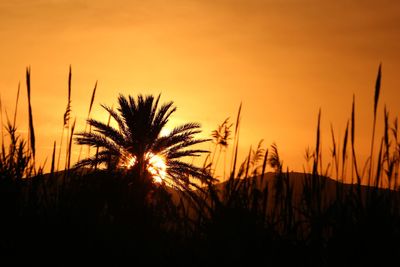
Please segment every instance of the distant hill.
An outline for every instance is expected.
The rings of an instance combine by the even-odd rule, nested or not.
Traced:
[[[324,176],[319,176],[313,182],[312,174],[308,174],[296,172],[283,173],[279,176],[273,172],[269,172],[262,175],[245,179],[235,179],[233,183],[236,187],[248,188],[249,190],[253,187],[262,192],[268,192],[268,199],[269,203],[274,203],[274,199],[277,194],[279,186],[283,187],[283,194],[285,194],[286,186],[288,183],[292,194],[292,205],[295,207],[299,207],[307,191],[313,183],[316,183],[314,187],[315,191],[319,191],[321,198],[322,205],[325,206],[332,204],[336,199],[338,193],[342,196],[348,196],[350,195],[358,197],[360,192],[362,201],[365,203],[367,197],[374,193],[376,195],[385,196],[391,193],[396,193],[400,196],[400,192],[383,188],[367,187],[369,186],[362,185],[358,188],[358,184],[345,184]],[[222,197],[227,188],[229,181],[224,181],[215,185],[218,196]]]
[[[292,203],[294,207],[299,207],[303,199],[307,184],[311,184],[313,179],[311,174],[295,172],[283,173],[279,176],[273,172],[269,172],[262,175],[245,179],[235,179],[232,184],[237,188],[241,187],[241,191],[245,188],[249,189],[254,188],[262,192],[268,192],[268,202],[273,203],[279,187],[280,182],[285,195],[286,185],[289,184],[292,192]],[[61,171],[51,174],[43,174],[42,176],[34,177],[33,180],[37,180],[41,185],[46,184],[48,190],[56,190],[56,187],[61,186],[65,183],[73,182],[75,190],[79,190],[80,185],[90,186],[90,184],[95,184],[105,179],[108,180],[107,184],[112,183],[112,179],[107,179],[107,172],[103,171],[99,172],[98,176],[89,169],[81,169],[72,171],[69,174],[79,174],[68,176],[68,171]],[[336,200],[337,192],[344,196],[352,192],[355,194],[361,193],[361,198],[365,201],[368,194],[375,190],[375,188],[362,185],[358,188],[356,184],[345,184],[324,176],[318,176],[318,186],[321,196],[321,202],[328,205]],[[226,192],[229,181],[225,181],[214,184],[214,188],[221,199]],[[172,199],[175,203],[179,203],[181,194],[178,190],[170,187],[166,187],[166,191],[171,194]],[[379,195],[384,195],[395,192],[400,196],[400,192],[381,188],[377,188],[375,192]],[[207,186],[203,186],[204,190],[208,190]]]

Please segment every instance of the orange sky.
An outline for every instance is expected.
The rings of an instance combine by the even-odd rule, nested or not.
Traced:
[[[67,102],[67,83],[68,67],[71,63],[73,69],[72,94],[72,116],[76,116],[80,128],[83,124],[94,83],[99,80],[94,117],[107,119],[98,104],[115,105],[118,94],[162,94],[162,101],[173,100],[178,108],[171,123],[194,121],[201,122],[206,136],[228,116],[235,117],[239,103],[244,102],[241,130],[241,144],[242,156],[247,153],[249,146],[263,139],[268,146],[273,142],[277,143],[285,165],[295,170],[302,170],[304,150],[308,146],[314,146],[315,130],[318,109],[322,108],[323,145],[328,149],[330,145],[329,124],[333,122],[337,135],[343,136],[346,121],[350,116],[352,94],[356,94],[357,146],[361,156],[368,152],[371,129],[374,86],[378,64],[383,62],[383,77],[379,116],[382,117],[383,102],[388,105],[392,116],[399,114],[400,26],[400,2],[396,0],[388,1],[358,1],[354,0],[332,1],[309,0],[301,1],[282,1],[216,0],[194,1],[185,0],[151,1],[17,0],[0,2],[0,94],[9,114],[13,111],[18,81],[24,82],[25,66],[32,65],[32,103],[39,159],[50,157],[53,141],[59,142],[62,126],[62,118]],[[18,115],[18,127],[23,133],[27,128],[26,88],[23,86]]]

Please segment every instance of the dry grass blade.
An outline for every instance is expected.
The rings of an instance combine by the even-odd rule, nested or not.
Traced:
[[[18,105],[20,90],[20,84],[19,82],[18,87],[16,101],[14,113],[13,124],[14,129],[16,126],[16,121],[17,115]]]
[[[389,112],[386,107],[386,105],[385,104],[384,111],[384,146],[385,150],[384,161],[386,161],[387,165],[387,170],[386,168],[385,172],[387,176],[388,186],[389,190],[391,187],[391,181],[395,162],[390,155],[391,145],[391,143],[389,139],[389,133],[390,129],[389,124]],[[384,164],[384,162],[381,163]]]
[[[4,134],[3,117],[3,109],[1,97],[0,95],[0,118],[1,136],[1,155],[0,159],[3,160],[5,160],[7,155],[6,154],[5,144],[4,139]]]
[[[346,162],[347,146],[347,141],[349,134],[349,121],[347,121],[346,127],[346,131],[345,129],[344,134],[343,146],[342,153],[342,163],[344,166],[345,160]]]
[[[369,186],[371,181],[373,170],[373,156],[374,144],[375,134],[376,122],[376,118],[378,103],[380,93],[381,83],[381,65],[380,63],[378,70],[378,72],[375,86],[374,103],[374,104],[373,125],[371,143],[370,158],[370,164],[368,180],[368,184]]]
[[[242,103],[241,102],[238,110],[238,112],[235,128],[235,136],[237,135],[239,127],[240,121],[241,111],[242,107]]]
[[[352,110],[351,117],[351,143],[354,144],[355,142],[355,95],[353,94]]]
[[[374,116],[376,116],[377,109],[380,92],[381,84],[381,64],[380,64],[378,69],[378,73],[375,86],[374,104]]]
[[[72,99],[71,98],[71,85],[72,77],[72,73],[71,64],[69,67],[68,85],[68,100]]]
[[[31,70],[29,66],[26,70],[26,82],[27,88],[28,102],[29,122],[30,144],[33,157],[34,160],[35,158],[35,137],[34,128],[32,111],[31,102],[31,79],[30,81],[31,74]]]
[[[318,172],[318,167],[320,151],[320,127],[321,113],[321,109],[319,109],[317,125],[316,139],[316,143],[314,159],[313,169],[313,173],[315,176]]]
[[[72,125],[71,130],[70,136],[68,144],[67,161],[67,170],[71,169],[70,168],[71,158],[71,151],[73,139],[74,129],[75,129],[76,119],[75,119]]]
[[[331,128],[332,144],[333,148],[332,149],[332,155],[334,162],[335,166],[336,178],[338,181],[338,175],[339,165],[337,152],[337,148],[336,141],[332,124],[331,123]]]
[[[87,118],[85,125],[84,132],[86,132],[87,131],[88,121],[90,118],[90,116],[94,101],[97,88],[97,81],[96,81],[92,94],[89,108]],[[77,161],[79,162],[80,160],[81,155],[82,151],[82,147],[81,145]],[[88,156],[90,153],[90,145],[88,148]],[[89,131],[90,133],[90,129],[89,127]]]
[[[398,118],[396,117],[393,122],[393,126],[391,130],[394,137],[395,142],[397,143],[398,139]]]
[[[360,186],[361,182],[361,178],[358,171],[358,167],[356,158],[355,147],[355,96],[353,95],[352,109],[351,120],[351,144],[352,152],[353,168],[354,166],[357,182]]]
[[[59,166],[60,162],[62,148],[64,136],[64,130],[65,128],[69,129],[69,124],[71,109],[71,91],[72,73],[72,69],[70,64],[69,68],[68,83],[68,100],[66,110],[63,117],[63,126],[60,143],[59,152],[57,163],[57,170],[59,170]],[[67,134],[67,143],[68,141],[68,136]],[[67,152],[68,150],[68,145],[67,147]]]
[[[386,151],[388,154],[390,145],[389,142],[389,112],[386,107],[386,104],[384,107],[384,135],[385,147],[387,148]]]
[[[91,99],[88,113],[88,117],[89,117],[93,106],[94,101],[97,88],[97,85],[98,81],[96,81],[95,85],[93,90]]]
[[[351,120],[351,139],[352,159],[352,185],[353,183],[353,170],[355,170],[355,173],[357,181],[357,190],[359,205],[360,203],[360,208],[362,208],[362,200],[361,181],[361,177],[359,173],[358,168],[355,150],[355,96],[353,95],[352,109]]]
[[[250,167],[251,159],[252,146],[250,146],[250,147],[247,159],[246,168],[245,175],[245,179],[247,180]]]
[[[71,108],[71,89],[72,73],[71,66],[69,67],[68,84],[68,101],[66,110],[64,114],[64,127],[70,128],[69,127],[69,123]]]
[[[60,140],[60,144],[58,156],[57,163],[57,171],[59,170],[59,166],[61,157],[61,153],[63,142],[64,131],[64,127],[63,127]]]
[[[53,175],[55,171],[55,162],[56,146],[56,141],[54,141],[52,156],[51,168],[50,173]]]
[[[233,163],[231,169],[231,174],[230,179],[234,179],[237,161],[238,148],[239,140],[239,133],[240,119],[241,115],[242,103],[240,103],[237,116],[235,128],[234,144],[233,155]]]
[[[378,156],[377,163],[377,168],[375,180],[375,188],[376,190],[379,186],[381,179],[382,169],[383,161],[382,163],[382,158],[383,144],[384,140],[382,138],[380,145]]]
[[[343,145],[342,150],[342,172],[341,174],[343,180],[344,175],[345,167],[347,151],[348,133],[349,125],[349,121],[347,121],[344,137]]]
[[[265,172],[268,160],[268,155],[269,151],[267,148],[264,156],[264,158],[262,168],[261,179],[261,183],[260,181],[261,186],[263,185],[263,181],[265,176]]]

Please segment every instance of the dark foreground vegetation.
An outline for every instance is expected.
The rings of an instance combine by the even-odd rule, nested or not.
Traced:
[[[75,127],[69,125],[70,103],[69,98],[64,123],[67,132],[65,169],[58,171],[56,144],[52,156],[50,173],[44,174],[43,168],[35,164],[35,142],[31,106],[29,101],[30,126],[27,141],[18,135],[15,126],[15,117],[4,125],[6,132],[3,136],[0,160],[0,263],[94,264],[99,263],[122,264],[161,264],[186,265],[235,264],[277,266],[292,264],[296,266],[326,266],[397,265],[400,248],[400,195],[398,190],[399,148],[397,119],[390,125],[388,111],[384,111],[384,136],[378,141],[379,149],[374,152],[375,126],[379,96],[381,73],[379,69],[374,98],[374,126],[371,143],[371,156],[364,166],[357,161],[355,147],[355,101],[353,101],[352,113],[340,147],[332,129],[332,146],[329,167],[323,167],[321,160],[320,133],[320,114],[318,118],[315,148],[305,154],[309,171],[294,173],[284,169],[276,144],[265,150],[260,143],[256,149],[250,149],[248,156],[240,165],[237,160],[240,118],[240,108],[234,127],[227,119],[212,135],[215,147],[201,169],[187,164],[179,165],[175,159],[180,157],[171,145],[165,153],[172,150],[169,160],[176,167],[169,176],[169,182],[155,183],[150,173],[140,166],[140,152],[145,167],[145,150],[132,151],[129,144],[125,153],[131,153],[138,159],[137,168],[121,168],[118,159],[121,155],[100,141],[86,144],[95,147],[92,159],[74,167],[69,163]],[[223,182],[217,181],[215,171],[219,161],[225,164],[226,149],[232,139],[232,163]],[[89,121],[93,132],[106,133],[104,127]],[[354,183],[344,185],[343,181],[349,172]],[[82,137],[92,138],[86,133],[78,135],[77,143],[82,142]],[[30,74],[28,69],[27,76],[28,97],[30,94]],[[191,139],[183,138],[187,148]],[[268,165],[275,172],[265,172]],[[89,116],[94,97],[94,91],[89,110]],[[191,150],[195,154],[203,151]],[[153,101],[150,106],[157,107]],[[110,142],[115,142],[108,136]]]

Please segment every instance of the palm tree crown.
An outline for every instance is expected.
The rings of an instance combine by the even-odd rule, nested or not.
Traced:
[[[189,176],[201,179],[208,179],[202,169],[179,159],[190,156],[197,156],[207,151],[199,149],[190,149],[193,145],[208,141],[207,139],[195,139],[194,135],[201,132],[199,123],[187,123],[176,127],[166,135],[161,135],[161,131],[167,123],[172,113],[176,111],[172,101],[159,106],[160,95],[156,99],[153,95],[145,96],[139,95],[136,100],[133,96],[126,97],[121,94],[118,99],[118,107],[116,111],[109,107],[101,105],[116,122],[119,127],[116,128],[94,119],[89,119],[88,123],[94,131],[78,133],[75,141],[81,145],[87,145],[98,148],[96,155],[79,161],[76,165],[77,167],[88,166],[96,166],[100,164],[105,164],[110,168],[134,168],[141,177],[151,174],[157,171],[165,174],[169,180],[179,184],[188,180]],[[153,167],[155,157],[162,158],[165,163],[164,168]]]

